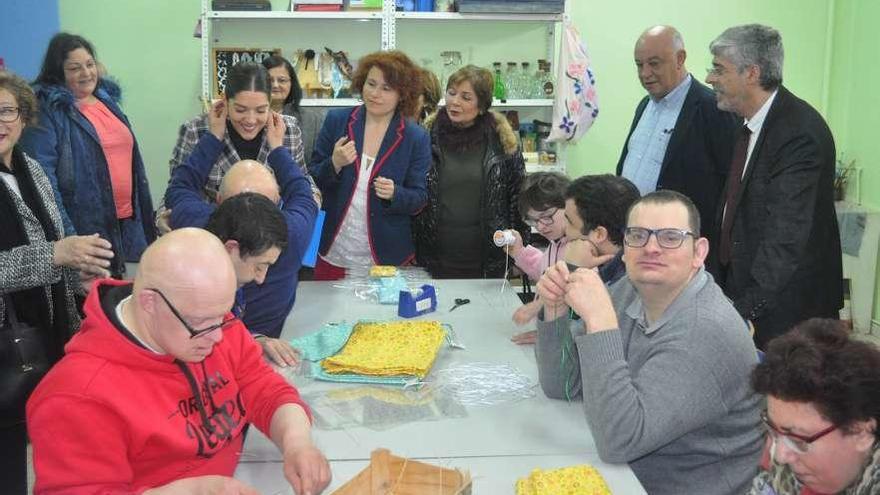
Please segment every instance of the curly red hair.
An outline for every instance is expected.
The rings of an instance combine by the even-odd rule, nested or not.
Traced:
[[[386,83],[398,92],[400,97],[397,110],[405,117],[416,117],[419,109],[418,99],[423,90],[423,83],[420,68],[414,64],[410,58],[400,50],[376,52],[366,55],[360,59],[357,69],[352,80],[352,89],[357,93],[362,94],[363,89],[369,70],[375,66],[382,71]]]

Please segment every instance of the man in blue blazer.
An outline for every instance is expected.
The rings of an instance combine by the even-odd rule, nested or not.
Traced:
[[[631,180],[643,195],[655,190],[670,189],[683,193],[695,203],[702,218],[702,236],[713,239],[715,213],[726,175],[733,143],[733,130],[737,124],[735,115],[718,109],[713,92],[690,75],[685,67],[686,53],[681,35],[675,28],[668,26],[654,26],[645,31],[639,38],[635,46],[634,55],[639,80],[648,93],[639,103],[615,173]]]
[[[787,331],[796,323],[812,317],[837,318],[842,304],[842,266],[840,240],[833,199],[833,183],[835,171],[835,147],[832,135],[822,116],[808,104],[782,86],[783,49],[781,35],[773,28],[754,24],[729,28],[710,44],[714,64],[706,80],[715,88],[718,108],[734,112],[743,118],[731,158],[727,184],[716,220],[719,236],[710,267],[740,314],[754,326],[757,347],[764,348],[770,339]]]

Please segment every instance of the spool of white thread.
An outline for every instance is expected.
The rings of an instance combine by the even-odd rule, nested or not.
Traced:
[[[501,247],[511,245],[515,242],[515,237],[512,231],[508,230],[496,230],[493,235],[493,242],[497,247]]]

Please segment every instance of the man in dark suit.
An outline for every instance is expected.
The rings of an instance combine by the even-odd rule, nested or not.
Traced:
[[[658,189],[671,189],[687,195],[696,204],[702,219],[702,236],[714,239],[714,218],[726,175],[733,143],[733,132],[738,120],[735,115],[718,109],[713,92],[690,75],[685,67],[686,53],[681,35],[675,28],[668,26],[655,26],[642,33],[635,46],[634,55],[639,80],[648,93],[639,104],[618,164],[616,173],[632,181],[643,195]]]
[[[706,80],[716,90],[718,108],[734,112],[745,119],[737,134],[725,191],[716,221],[719,232],[712,269],[739,312],[754,326],[757,346],[763,349],[770,339],[787,331],[795,324],[810,317],[837,317],[842,304],[842,267],[840,241],[833,200],[833,184],[835,169],[835,146],[830,130],[819,113],[782,86],[783,45],[779,31],[759,24],[731,27],[710,44],[714,64]]]

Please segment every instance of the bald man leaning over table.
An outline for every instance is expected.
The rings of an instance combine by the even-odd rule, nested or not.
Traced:
[[[35,493],[253,494],[257,492],[232,478],[242,449],[245,427],[251,423],[272,439],[282,453],[284,474],[297,494],[318,494],[329,484],[330,472],[326,458],[312,443],[309,411],[294,388],[263,361],[260,350],[239,319],[231,313],[237,278],[223,243],[207,231],[185,227],[162,237],[146,249],[133,283],[105,279],[97,283],[86,300],[84,325],[66,347],[66,355],[45,377],[28,402],[27,419],[33,447],[36,478]]]

